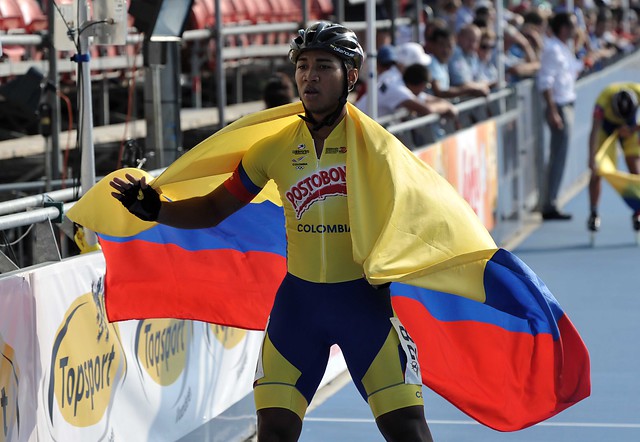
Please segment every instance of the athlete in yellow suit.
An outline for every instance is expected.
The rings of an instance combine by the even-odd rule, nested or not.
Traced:
[[[393,312],[389,286],[372,286],[364,277],[364,269],[354,262],[349,224],[346,177],[346,153],[360,146],[348,144],[345,130],[346,98],[357,80],[364,54],[355,34],[341,25],[321,21],[300,32],[291,44],[289,58],[296,66],[295,80],[305,111],[299,120],[249,149],[233,174],[226,182],[205,196],[171,202],[160,201],[156,192],[143,181],[127,175],[128,182],[117,178],[111,181],[115,196],[136,216],[180,228],[201,228],[214,226],[247,204],[271,178],[277,184],[285,212],[287,239],[287,274],[278,290],[270,316],[256,372],[254,393],[258,417],[258,441],[296,441],[301,433],[303,417],[324,373],[331,347],[334,343],[340,346],[354,383],[371,408],[379,429],[387,441],[432,441],[424,414],[421,380],[415,345]]]
[[[389,287],[374,288],[364,280],[362,267],[354,262],[347,204],[346,161],[347,149],[344,118],[326,138],[322,150],[317,150],[312,134],[303,119],[293,123],[277,134],[261,141],[247,152],[231,178],[224,183],[228,191],[239,199],[250,202],[271,178],[277,183],[285,214],[287,241],[287,275],[277,294],[263,346],[256,377],[254,394],[257,409],[285,408],[294,412],[302,419],[324,373],[331,345],[336,342],[342,350],[357,388],[369,404],[375,417],[409,405],[422,406],[421,381],[417,376],[419,370],[405,370],[412,358],[402,339],[406,332],[395,316],[389,301]],[[367,331],[363,336],[353,328]]]
[[[598,206],[601,190],[601,178],[595,169],[595,155],[599,148],[614,131],[618,130],[618,139],[623,151],[627,168],[631,174],[640,174],[640,144],[639,135],[640,129],[637,118],[638,103],[640,102],[640,83],[626,82],[628,83],[615,83],[606,87],[597,98],[593,113],[592,126],[589,141],[590,152],[589,159],[589,167],[591,171],[591,177],[589,185],[590,213],[588,221],[588,230],[597,231],[600,225],[600,218],[598,212]],[[632,224],[635,231],[640,230],[640,210],[633,214]],[[617,162],[615,156],[612,160],[614,164]],[[614,151],[610,154],[614,156],[618,153]]]

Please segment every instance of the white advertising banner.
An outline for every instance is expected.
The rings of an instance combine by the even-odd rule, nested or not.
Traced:
[[[92,254],[84,257],[46,266],[30,274],[32,293],[36,300],[36,325],[40,354],[38,401],[38,440],[66,441],[75,440],[107,440],[113,438],[114,427],[113,416],[114,404],[122,389],[126,373],[126,359],[119,336],[119,325],[106,322],[101,300],[101,279],[104,272],[104,264],[101,254]]]
[[[35,385],[36,381],[36,366],[33,362],[37,360],[34,329],[35,325],[35,317],[34,308],[28,281],[25,277],[18,275],[0,278],[0,442],[28,440],[35,429],[36,421]]]
[[[31,285],[37,304],[37,328],[41,357],[40,369],[42,374],[38,392],[38,439],[62,441],[77,440],[174,440],[191,431],[223,411],[235,402],[250,393],[262,333],[232,329],[198,322],[169,319],[144,320],[109,323],[104,312],[103,287],[104,262],[100,253],[44,267],[31,274]]]
[[[497,129],[495,121],[487,121],[456,133],[433,145],[414,152],[417,156],[449,181],[459,193],[469,204],[489,231],[495,227],[495,215],[497,207],[498,181],[497,137],[496,133]]]
[[[15,276],[0,276],[0,441],[175,441],[206,424],[224,412],[251,393],[263,332],[241,330],[194,321],[171,319],[138,320],[108,323],[104,307],[104,258],[99,252],[40,267]],[[334,347],[323,385],[346,369],[339,347]],[[131,302],[135,302],[135,293],[131,293]]]
[[[108,323],[104,309],[104,260],[101,254],[96,253],[45,266],[29,273],[29,283],[22,298],[35,299],[35,320],[30,325],[37,331],[39,356],[31,360],[30,365],[36,360],[37,408],[33,404],[31,415],[37,414],[37,440],[56,441],[86,440],[97,441],[169,441],[176,440],[211,420],[251,393],[253,380],[263,332],[248,331],[199,322],[173,319],[140,320]],[[345,365],[337,346],[333,351],[324,384],[344,370]],[[130,299],[135,303],[135,292]]]
[[[124,399],[115,398],[114,427],[125,432],[114,440],[127,440],[128,435],[137,434],[139,440],[176,440],[218,415],[243,397],[251,393],[254,370],[262,333],[216,326],[199,322],[170,319],[157,319],[140,321],[129,321],[119,324],[127,361],[126,378],[122,390]]]

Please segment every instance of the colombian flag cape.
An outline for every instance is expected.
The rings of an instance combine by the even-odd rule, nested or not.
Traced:
[[[620,195],[628,206],[635,212],[640,210],[640,175],[632,174],[618,170],[616,163],[611,159],[616,158],[616,152],[618,141],[618,132],[616,131],[610,135],[600,147],[596,153],[595,161],[597,173],[605,179]]]
[[[542,281],[518,257],[498,247],[470,207],[442,177],[428,167],[378,124],[349,104],[346,124],[348,205],[355,261],[361,263],[371,284],[391,282],[393,307],[418,346],[423,382],[477,421],[500,431],[519,430],[550,417],[590,395],[590,368],[588,352],[576,329]],[[171,316],[252,329],[264,329],[277,288],[286,271],[284,215],[276,188],[271,182],[254,201],[213,229],[181,230],[138,220],[110,196],[109,180],[128,172],[141,177],[144,172],[133,169],[116,171],[95,185],[67,214],[75,222],[98,232],[106,262],[106,307],[110,321]],[[246,116],[210,137],[181,157],[151,183],[166,199],[175,200],[207,193],[229,176],[247,148],[260,139],[296,122],[303,110],[300,102]]]

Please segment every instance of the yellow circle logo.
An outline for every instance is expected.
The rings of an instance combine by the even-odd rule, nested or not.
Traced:
[[[171,319],[140,320],[136,335],[136,352],[138,361],[153,380],[160,385],[165,386],[173,384],[185,369],[189,346],[192,339],[192,325],[191,321]]]
[[[18,396],[18,388],[19,370],[15,363],[14,352],[13,348],[3,341],[2,336],[0,336],[0,442],[15,440],[19,440],[19,419]]]
[[[234,328],[226,326],[211,324],[211,331],[217,340],[222,344],[225,349],[230,349],[234,347],[240,343],[246,335],[246,330],[242,329]]]
[[[49,415],[53,424],[53,407],[54,397],[60,413],[68,423],[77,427],[85,427],[94,425],[100,421],[108,408],[113,391],[123,378],[123,372],[125,363],[116,325],[106,321],[101,296],[101,283],[97,284],[100,293],[88,293],[77,298],[67,311],[64,321],[57,330],[52,353],[49,381],[48,397]]]

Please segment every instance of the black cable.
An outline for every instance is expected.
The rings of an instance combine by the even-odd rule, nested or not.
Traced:
[[[90,22],[83,27],[79,29],[78,34],[78,36],[82,34],[84,31],[93,26],[100,24],[112,24],[114,20],[110,19],[104,19],[106,20],[94,21]]]
[[[18,261],[14,251],[12,245],[8,240],[8,239],[4,230],[3,229],[2,234],[4,242],[3,247],[5,247],[9,250],[7,250],[11,256],[10,257],[16,265],[18,265]]]

